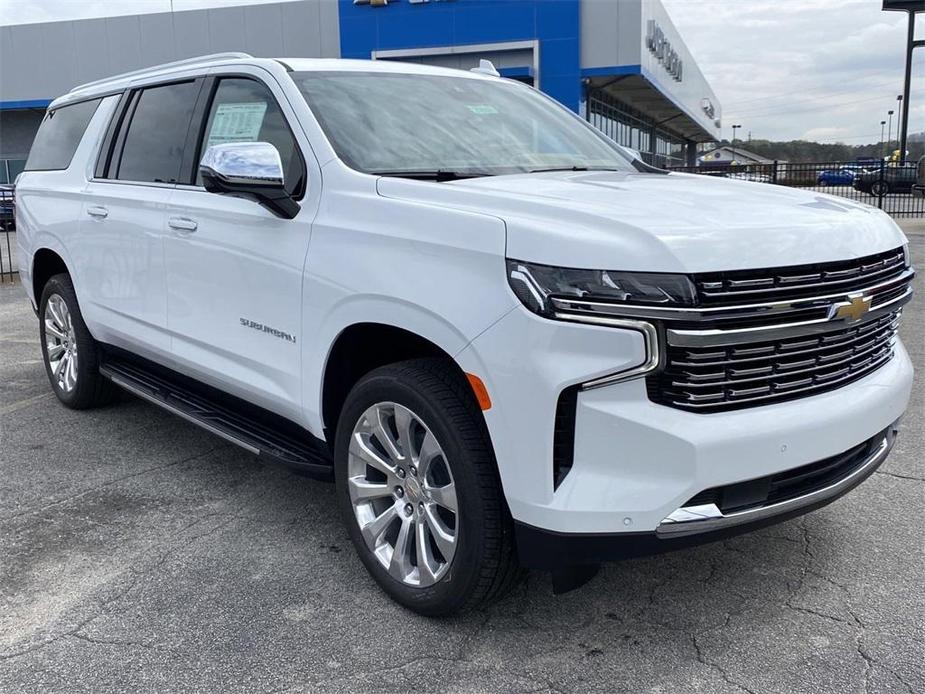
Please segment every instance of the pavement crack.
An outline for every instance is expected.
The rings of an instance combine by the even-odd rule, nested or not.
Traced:
[[[11,515],[0,517],[0,522],[13,520],[27,516],[36,515],[78,499],[123,481],[156,472],[204,457],[220,449],[228,447],[227,444],[214,447],[204,452],[199,453],[174,461],[117,477],[77,493],[34,509],[29,509]]]
[[[874,474],[882,475],[904,480],[909,480],[914,481],[925,482],[925,478],[910,475],[906,475],[879,470],[877,470]]]
[[[698,641],[696,633],[688,633],[696,654],[698,662],[716,671],[722,678],[727,683],[749,694],[756,694],[756,692],[741,683],[734,680],[722,666],[706,657]]]

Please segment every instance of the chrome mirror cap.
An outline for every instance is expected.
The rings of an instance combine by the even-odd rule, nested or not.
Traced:
[[[257,185],[282,186],[285,182],[281,158],[275,146],[265,142],[236,142],[232,143],[216,144],[208,147],[200,162],[200,169],[204,175],[211,174],[229,183]]]
[[[201,160],[199,169],[204,187],[207,192],[252,200],[281,218],[292,219],[298,214],[300,207],[287,190],[284,184],[283,168],[279,152],[273,145],[265,142],[238,142],[212,145],[207,150]]]

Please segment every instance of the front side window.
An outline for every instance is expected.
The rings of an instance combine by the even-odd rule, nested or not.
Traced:
[[[114,178],[127,181],[168,183],[187,182],[180,180],[180,172],[191,118],[196,102],[200,86],[198,82],[191,81],[143,89],[137,97]]]
[[[260,82],[244,78],[227,78],[220,80],[212,102],[201,149],[202,155],[211,145],[240,142],[266,142],[275,146],[280,155],[283,167],[285,187],[293,197],[299,197],[304,187],[304,165],[295,139],[280,108],[268,88]],[[196,183],[201,184],[201,176]]]
[[[101,100],[101,98],[60,107],[47,113],[40,126],[32,145],[25,167],[27,171],[63,170],[68,168],[87,127]]]
[[[452,172],[474,175],[520,173],[546,169],[604,169],[635,170],[629,159],[612,144],[550,100],[526,86],[505,81],[480,79],[463,74],[457,77],[379,72],[296,72],[291,75],[340,158],[351,167],[368,173],[397,175],[416,172]]]

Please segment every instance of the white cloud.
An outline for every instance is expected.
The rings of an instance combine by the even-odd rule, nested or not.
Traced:
[[[756,138],[840,140],[855,144],[880,140],[880,121],[887,119],[887,110],[896,108],[896,95],[902,92],[906,31],[905,13],[882,13],[879,2],[868,0],[780,0],[776,2],[719,0],[663,0],[680,32],[722,102],[724,125],[740,124]],[[915,60],[909,132],[925,131],[925,51],[920,50]],[[893,120],[893,131],[897,126],[898,111]]]

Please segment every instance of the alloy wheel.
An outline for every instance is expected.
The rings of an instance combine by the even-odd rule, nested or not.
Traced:
[[[434,584],[444,576],[452,563],[458,545],[459,509],[453,476],[440,443],[420,417],[408,408],[394,402],[380,402],[368,408],[361,416],[354,427],[349,444],[347,485],[356,520],[367,547],[393,578],[408,586],[426,587]]]
[[[75,332],[70,312],[64,299],[59,294],[52,294],[48,299],[44,312],[45,346],[49,365],[54,381],[61,390],[68,393],[74,390],[77,384],[78,351]]]

